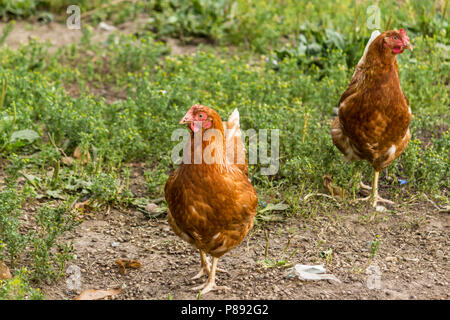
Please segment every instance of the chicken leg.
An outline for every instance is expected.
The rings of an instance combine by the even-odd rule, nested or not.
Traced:
[[[374,178],[372,190],[372,196],[373,200],[372,205],[373,207],[377,207],[377,203],[380,202],[382,202],[387,203],[392,205],[395,204],[394,202],[383,198],[379,196],[378,191],[378,185],[379,175],[379,171],[375,171],[374,176]]]
[[[363,183],[362,176],[361,179],[359,183],[359,186],[360,190],[369,191],[368,193],[364,192],[365,194],[369,193],[372,189],[373,188]],[[361,175],[361,170],[358,170],[357,173],[357,175]]]
[[[217,266],[219,258],[215,257],[213,257],[212,261],[212,265],[210,270],[208,279],[206,283],[195,287],[191,289],[194,290],[201,290],[200,294],[203,295],[211,291],[216,290],[222,290],[220,289],[226,290],[230,290],[230,288],[225,286],[217,286],[215,283],[215,273],[216,275]]]
[[[194,276],[190,279],[193,280],[195,280],[200,278],[205,275],[209,275],[210,274],[211,266],[210,262],[209,262],[205,252],[201,250],[198,251],[200,251],[201,263],[201,268],[199,272]],[[227,273],[228,275],[228,271],[218,268],[217,267],[216,272],[220,272]]]
[[[201,268],[199,272],[193,277],[190,279],[193,280],[200,278],[204,275],[208,275],[210,272],[210,265],[207,259],[205,252],[201,250],[198,251],[200,251],[201,263]]]
[[[355,200],[358,201],[365,201],[372,200],[372,205],[375,209],[377,206],[378,202],[382,202],[387,203],[392,205],[396,203],[389,200],[383,198],[379,196],[378,192],[378,188],[379,172],[381,171],[375,171],[374,176],[372,189],[372,193],[370,196],[363,198]]]

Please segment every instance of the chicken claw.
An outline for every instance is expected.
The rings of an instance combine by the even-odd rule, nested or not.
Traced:
[[[208,267],[202,267],[198,273],[194,276],[189,279],[194,280],[195,280],[200,278],[204,276],[204,275],[208,275],[209,273]]]
[[[370,194],[372,191],[372,187],[369,186],[364,184],[362,180],[361,180],[359,184],[359,188],[361,193],[366,196]]]
[[[372,190],[372,187],[369,186],[363,183],[363,181],[361,180],[359,185],[360,187],[360,189],[367,190]]]
[[[367,201],[373,200],[372,202],[372,206],[375,207],[377,207],[378,202],[381,202],[393,205],[395,204],[395,202],[385,199],[381,197],[378,194],[373,197],[372,195],[367,196],[367,197],[355,199],[354,202]]]
[[[224,286],[217,286],[215,283],[215,274],[218,270],[217,268],[218,258],[214,257],[213,258],[212,265],[210,270],[209,275],[207,282],[199,286],[194,287],[191,289],[196,291],[201,289],[201,290],[200,294],[203,295],[211,291],[216,290],[232,290],[228,287]]]
[[[208,282],[206,283],[196,287],[192,288],[192,290],[197,291],[201,289],[200,295],[203,295],[211,291],[222,290],[230,290],[232,289],[226,286],[217,286],[214,282],[210,283]]]
[[[360,187],[364,186],[369,188],[372,189],[372,194],[366,197],[354,200],[354,202],[365,201],[373,200],[372,201],[372,207],[377,208],[378,201],[392,205],[396,204],[394,202],[383,198],[379,196],[378,191],[378,187],[379,171],[375,171],[374,176],[373,184],[372,188],[369,187],[364,185],[361,180]]]

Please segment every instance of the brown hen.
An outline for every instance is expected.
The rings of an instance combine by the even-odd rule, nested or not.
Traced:
[[[208,273],[208,281],[203,285],[192,289],[202,289],[201,294],[205,294],[211,290],[225,288],[216,286],[215,281],[218,259],[223,255],[240,244],[253,226],[257,204],[257,195],[248,178],[246,161],[235,163],[236,158],[227,154],[226,141],[233,141],[238,142],[231,149],[244,149],[240,136],[240,130],[231,130],[231,135],[225,135],[223,124],[218,114],[213,110],[205,106],[193,105],[180,122],[182,124],[187,124],[190,129],[190,148],[185,148],[185,152],[192,151],[189,156],[184,155],[182,163],[169,178],[165,186],[165,197],[168,204],[168,222],[176,234],[199,250],[201,259],[201,270],[194,278],[198,278]],[[227,123],[228,129],[239,128],[239,116],[236,110]],[[205,255],[210,254],[213,258],[211,267]],[[194,158],[200,153],[202,157],[200,162]],[[204,139],[194,140],[199,133]]]
[[[411,118],[411,111],[408,100],[401,89],[396,56],[408,48],[412,50],[409,40],[404,29],[387,31],[377,36],[373,41],[368,43],[364,55],[358,64],[349,86],[340,98],[338,115],[332,123],[331,134],[334,145],[342,152],[347,160],[365,160],[371,163],[375,170],[371,196],[360,200],[373,200],[372,204],[375,208],[378,202],[393,203],[380,197],[378,193],[378,182],[379,172],[390,164],[403,153],[410,139],[409,125]]]

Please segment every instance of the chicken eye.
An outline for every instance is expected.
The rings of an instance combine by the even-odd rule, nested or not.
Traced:
[[[203,114],[199,114],[199,118],[202,119],[204,117]]]
[[[394,41],[395,40],[398,40],[398,37],[397,36],[393,36]]]

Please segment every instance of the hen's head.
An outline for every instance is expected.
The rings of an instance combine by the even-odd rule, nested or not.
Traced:
[[[202,105],[193,105],[188,111],[185,115],[180,121],[179,124],[188,124],[189,128],[195,133],[201,130],[205,130],[213,128],[223,131],[223,125],[219,115],[218,116],[217,112],[210,108]]]
[[[388,49],[389,52],[393,55],[401,54],[406,49],[412,50],[412,47],[410,43],[410,40],[406,33],[404,29],[396,30],[387,31],[380,35],[382,38],[384,47]]]

